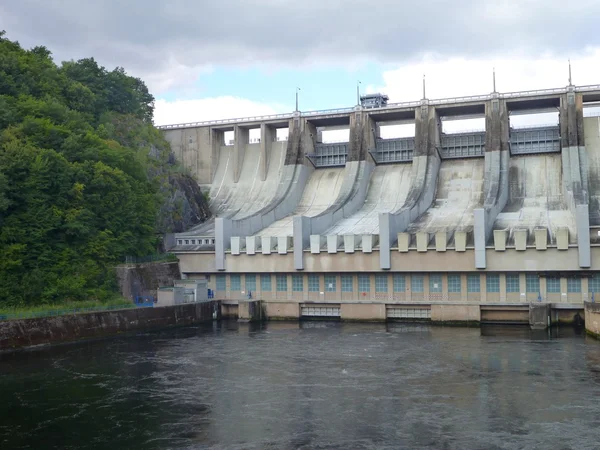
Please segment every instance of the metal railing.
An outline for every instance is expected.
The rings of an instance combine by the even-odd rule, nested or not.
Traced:
[[[418,106],[424,103],[435,106],[456,103],[467,103],[477,101],[486,101],[494,98],[505,99],[524,97],[531,97],[566,93],[569,87],[559,88],[518,91],[503,93],[493,93],[481,95],[466,96],[427,100],[391,103],[379,108],[370,108],[369,111],[382,111],[400,108],[409,108]],[[294,117],[295,113],[284,113],[278,114],[238,118],[203,121],[175,124],[161,125],[156,127],[163,130],[196,127],[213,125],[230,124],[250,122],[259,122],[280,119],[290,119]],[[356,110],[358,107],[341,108],[300,112],[299,115],[303,117],[309,117],[333,114],[345,114]],[[587,92],[600,91],[600,85],[595,85],[575,86],[573,88],[575,92]]]

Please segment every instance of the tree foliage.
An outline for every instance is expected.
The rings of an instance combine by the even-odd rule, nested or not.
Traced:
[[[156,240],[154,226],[159,202],[157,182],[147,176],[153,168],[165,163],[169,153],[168,146],[152,125],[154,100],[142,80],[127,75],[121,67],[108,71],[91,58],[55,64],[48,49],[40,45],[27,51],[0,32],[0,305],[29,305],[69,300],[101,299],[112,294],[115,284],[112,267],[126,255],[144,255],[153,252]]]

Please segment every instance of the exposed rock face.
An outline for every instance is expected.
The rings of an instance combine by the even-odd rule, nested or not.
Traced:
[[[173,286],[175,281],[181,278],[179,266],[179,262],[155,262],[157,263],[135,264],[126,264],[117,266],[116,271],[119,283],[119,288],[121,293],[124,297],[133,301],[136,296],[151,296],[157,299],[157,291],[159,287],[168,287]]]
[[[211,215],[207,201],[196,181],[191,176],[175,173],[168,175],[168,184],[163,185],[162,189],[165,196],[165,201],[161,206],[157,220],[157,231],[164,234],[184,232],[194,226],[202,223],[208,219]]]

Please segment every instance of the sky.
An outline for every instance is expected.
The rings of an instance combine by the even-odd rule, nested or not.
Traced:
[[[422,96],[422,79],[425,74],[428,99],[491,93],[494,67],[498,92],[563,87],[568,84],[568,62],[570,58],[574,85],[600,84],[600,35],[597,31],[600,3],[596,0],[580,0],[566,4],[561,0],[420,0],[306,0],[300,1],[278,0],[3,0],[0,4],[0,26],[11,40],[18,40],[26,49],[41,44],[51,50],[57,63],[92,56],[109,70],[120,65],[130,74],[142,78],[156,98],[155,125],[292,112],[295,108],[295,94],[298,86],[300,111],[355,106],[358,81],[361,93],[383,92],[394,102],[419,100]],[[539,120],[555,121],[551,116]]]

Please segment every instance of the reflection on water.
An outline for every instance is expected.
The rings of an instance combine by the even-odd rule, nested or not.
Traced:
[[[204,327],[196,327],[0,356],[0,448],[41,448],[182,449],[186,448],[241,449],[333,448],[338,449],[433,448],[452,449],[510,449],[515,448],[597,449],[600,437],[600,344],[571,329],[532,332],[526,327],[445,328],[418,324],[345,324],[330,322],[247,324],[224,322]]]

